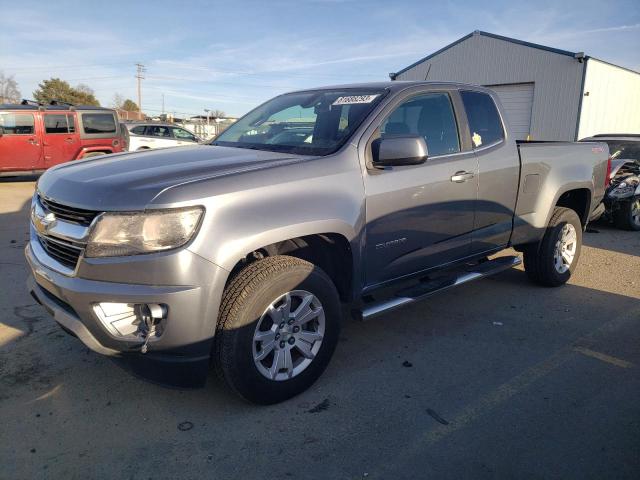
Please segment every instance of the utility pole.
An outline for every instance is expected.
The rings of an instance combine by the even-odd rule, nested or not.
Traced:
[[[139,63],[135,63],[137,69],[135,78],[137,79],[137,97],[139,110],[142,114],[143,109],[142,108],[141,85],[141,80],[145,78],[144,74],[146,70],[143,64]]]
[[[162,112],[163,116],[165,112],[165,96],[163,92],[162,94]]]

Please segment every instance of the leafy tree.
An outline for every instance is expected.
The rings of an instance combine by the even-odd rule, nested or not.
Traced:
[[[135,102],[130,99],[126,99],[122,104],[122,109],[126,111],[135,112],[139,112],[140,110],[138,106]]]
[[[21,94],[18,88],[17,82],[15,80],[13,76],[5,76],[3,72],[0,71],[0,104],[5,103],[19,103],[21,99]]]
[[[85,105],[90,105],[99,106],[100,104],[91,88],[86,85],[81,84],[74,88],[67,82],[58,78],[51,78],[40,83],[38,89],[33,92],[34,97],[39,103],[48,104],[54,100],[72,104]]]

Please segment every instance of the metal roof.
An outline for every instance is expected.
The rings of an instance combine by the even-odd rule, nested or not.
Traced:
[[[509,42],[525,46],[575,58],[577,52],[572,52],[542,45],[524,41],[517,39],[494,34],[487,32],[476,30],[433,53],[419,60],[397,72],[389,75],[393,77],[392,78],[418,65],[468,39],[475,35],[484,36]]]

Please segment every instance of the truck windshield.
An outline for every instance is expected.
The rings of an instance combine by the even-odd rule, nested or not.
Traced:
[[[328,155],[338,150],[386,94],[385,90],[361,90],[342,89],[338,90],[319,90],[287,94],[274,98],[250,112],[228,128],[210,144],[214,145],[273,151],[286,153],[316,155]]]

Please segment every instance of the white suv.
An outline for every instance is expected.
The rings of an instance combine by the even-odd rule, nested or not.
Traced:
[[[129,144],[129,151],[134,151],[148,149],[163,148],[187,145],[193,145],[201,141],[201,139],[187,130],[170,124],[161,124],[154,123],[150,124],[128,124],[127,127],[130,133]]]

